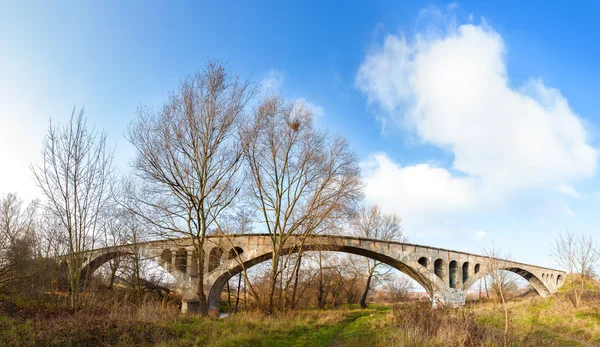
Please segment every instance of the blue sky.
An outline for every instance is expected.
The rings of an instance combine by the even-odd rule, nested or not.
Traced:
[[[107,131],[111,143],[116,144],[117,165],[125,170],[133,152],[122,136],[138,105],[161,103],[182,77],[202,68],[209,58],[225,61],[231,69],[292,99],[303,99],[315,108],[319,125],[347,137],[363,164],[368,200],[400,214],[405,219],[405,229],[411,242],[480,253],[482,247],[494,244],[511,253],[516,260],[551,266],[547,253],[550,241],[559,229],[599,234],[600,181],[597,168],[600,80],[600,48],[595,44],[600,28],[600,7],[597,3],[557,4],[539,1],[469,2],[409,2],[391,1],[338,3],[229,1],[211,3],[121,2],[73,2],[59,3],[3,2],[0,10],[0,193],[14,191],[29,199],[38,196],[28,165],[38,161],[40,146],[50,118],[65,120],[74,105],[85,105],[90,122]]]

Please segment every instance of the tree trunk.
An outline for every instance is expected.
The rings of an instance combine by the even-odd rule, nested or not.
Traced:
[[[244,308],[247,312],[248,306],[247,307],[248,298],[246,282],[246,276],[244,279]]]
[[[486,294],[486,296],[489,300],[489,293],[487,283],[487,276],[484,277],[484,282]]]
[[[81,256],[78,254],[74,254],[72,253],[70,257],[71,261],[70,261],[68,270],[69,272],[70,301],[72,311],[77,311],[79,308],[79,296],[81,283],[81,263],[79,257]]]
[[[204,293],[204,266],[205,260],[204,262],[205,255],[203,251],[203,246],[201,243],[197,250],[198,258],[198,265],[197,290],[197,294],[199,301],[198,313],[204,316],[208,316],[208,306],[205,294]]]
[[[283,283],[284,281],[284,277],[283,270],[285,270],[285,267],[282,271],[281,275],[279,277],[279,296],[278,305],[279,311],[283,311],[284,303],[284,298],[287,298],[287,286],[285,292]]]
[[[366,302],[369,290],[370,290],[371,281],[373,276],[373,273],[369,273],[366,284],[365,289],[362,296],[360,303],[361,308],[367,308],[367,304]]]
[[[230,290],[229,279],[227,282],[227,289],[228,309],[228,313],[231,313],[231,297]]]
[[[291,306],[292,310],[294,310],[296,305],[296,298],[297,288],[299,280],[299,272],[301,264],[302,257],[302,253],[300,252],[298,256],[295,272],[294,276],[295,276],[293,289],[292,291]]]
[[[319,252],[319,280],[318,301],[318,307],[323,309],[325,305],[324,301],[323,292],[324,292],[323,287],[323,278],[322,259],[322,255],[320,251]]]
[[[109,285],[109,290],[112,290],[116,279],[116,273],[118,269],[119,265],[119,263],[116,258],[115,260],[110,262],[110,269],[111,269]]]
[[[242,275],[241,272],[238,276],[238,283],[236,293],[236,297],[234,313],[237,313],[238,311],[239,302],[240,298],[240,294],[241,282]]]
[[[269,315],[274,313],[274,297],[275,291],[277,284],[279,261],[277,252],[273,252],[272,269],[270,288],[268,304],[265,313]]]
[[[509,323],[509,319],[508,308],[505,300],[504,295],[501,291],[500,295],[505,318],[504,335],[504,347],[508,346],[508,335]]]

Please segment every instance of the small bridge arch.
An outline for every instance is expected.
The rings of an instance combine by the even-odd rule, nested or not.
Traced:
[[[505,266],[500,267],[499,271],[508,271],[514,273],[518,275],[528,282],[536,292],[536,293],[542,297],[547,297],[553,294],[552,288],[539,277],[535,274],[527,269],[526,270],[527,266],[518,265],[512,264]],[[489,275],[490,271],[482,270],[469,279],[464,285],[464,290],[467,291],[478,281]]]

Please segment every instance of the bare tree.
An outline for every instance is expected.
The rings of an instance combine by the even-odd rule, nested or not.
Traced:
[[[490,284],[493,291],[496,295],[501,306],[504,316],[504,346],[508,346],[509,318],[509,309],[507,303],[508,302],[510,289],[516,286],[515,282],[516,278],[514,274],[504,269],[511,267],[506,263],[510,257],[502,254],[500,250],[493,247],[493,246],[489,250],[484,248],[484,253],[487,257],[486,266],[487,277],[489,278]]]
[[[354,221],[354,232],[357,236],[367,238],[388,241],[406,241],[401,224],[401,218],[394,214],[383,213],[377,205],[372,205],[374,206],[361,208]],[[362,309],[367,307],[367,299],[368,293],[371,288],[373,278],[378,279],[390,271],[390,268],[378,261],[370,258],[365,258],[367,276],[365,288],[360,303]],[[379,271],[383,268],[383,271]]]
[[[196,253],[198,274],[197,278],[199,310],[202,315],[209,314],[204,289],[204,266],[205,258],[203,250],[206,236],[234,201],[240,189],[241,184],[238,173],[241,163],[241,147],[236,135],[237,126],[241,122],[246,104],[254,93],[249,82],[229,73],[220,63],[209,63],[204,71],[184,79],[177,91],[173,93],[163,107],[157,110],[147,107],[140,109],[128,132],[128,139],[137,149],[137,157],[134,164],[135,174],[143,183],[131,209],[160,232],[162,236],[191,237]]]
[[[35,201],[24,208],[22,199],[19,198],[16,193],[10,193],[5,195],[0,196],[0,288],[2,288],[18,279],[27,275],[23,270],[28,270],[25,263],[31,260],[33,257],[35,238],[34,230],[35,216]]]
[[[567,271],[570,276],[567,276],[569,283],[569,297],[575,307],[579,307],[583,296],[586,290],[585,282],[587,278],[591,278],[594,270],[598,264],[600,257],[598,246],[594,241],[590,235],[584,234],[575,235],[573,232],[560,232],[551,247],[550,255],[556,263]]]
[[[60,220],[51,213],[44,209],[39,217],[39,221],[36,229],[38,252],[42,258],[55,258],[67,253],[67,238],[65,234],[62,230]]]
[[[10,241],[26,236],[26,234],[33,234],[35,219],[37,200],[24,207],[23,204],[23,200],[15,193],[8,193],[8,194],[0,196],[0,231],[3,237]]]
[[[398,302],[404,300],[413,288],[413,284],[411,280],[406,276],[401,276],[392,274],[385,278],[385,287],[389,293],[390,297],[393,302]]]
[[[273,312],[275,302],[274,297],[278,280],[289,259],[289,250],[301,248],[300,244],[292,240],[300,240],[314,234],[325,220],[345,217],[361,196],[361,185],[356,157],[349,149],[346,141],[338,137],[333,137],[314,128],[311,111],[302,104],[285,102],[281,97],[273,96],[264,100],[255,111],[253,120],[241,130],[244,153],[252,183],[250,190],[250,195],[260,217],[259,225],[269,233],[272,246],[272,264],[269,295],[264,309],[268,314]]]
[[[346,300],[348,304],[358,303],[361,298],[364,291],[363,285],[365,278],[364,260],[361,256],[353,255],[344,255],[340,264],[341,271],[346,283],[345,286],[344,291],[346,295]]]
[[[59,221],[63,232],[67,235],[66,239],[68,248],[68,276],[72,309],[77,310],[79,306],[79,294],[82,281],[81,271],[84,258],[83,251],[91,248],[98,235],[98,223],[100,214],[108,201],[112,174],[112,151],[106,149],[106,137],[104,133],[99,133],[94,129],[89,130],[83,108],[78,111],[74,108],[68,123],[64,127],[51,122],[48,133],[43,143],[42,154],[42,164],[32,169],[37,182],[45,197],[44,208]]]

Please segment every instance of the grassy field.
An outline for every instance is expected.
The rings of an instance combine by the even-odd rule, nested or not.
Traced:
[[[69,346],[102,345],[122,346],[143,345],[170,346],[399,346],[501,346],[503,317],[496,304],[489,302],[468,305],[462,309],[429,309],[426,305],[414,303],[392,305],[373,304],[367,309],[346,306],[324,310],[308,310],[266,317],[258,313],[241,313],[220,319],[212,319],[178,315],[176,307],[158,303],[150,303],[132,307],[121,307],[108,310],[89,308],[75,314],[68,313],[58,306],[46,303],[44,310],[34,307],[40,302],[32,301],[3,303],[0,319],[0,346]],[[587,306],[576,310],[562,297],[544,299],[536,297],[510,302],[511,322],[510,345],[515,346],[587,346],[600,345],[600,310]]]

